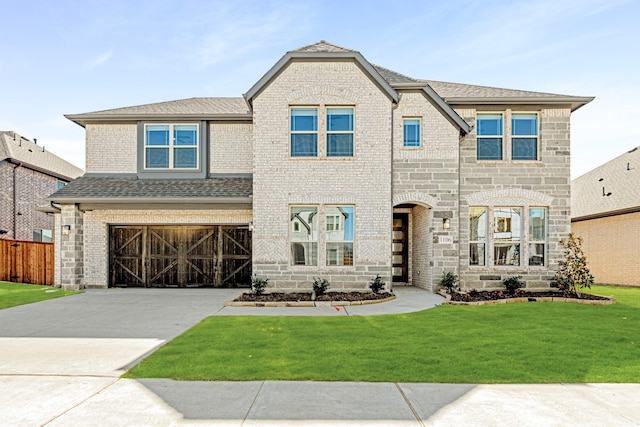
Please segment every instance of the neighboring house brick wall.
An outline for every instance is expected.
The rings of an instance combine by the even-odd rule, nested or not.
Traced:
[[[30,241],[33,239],[33,229],[54,229],[54,220],[53,216],[34,210],[38,207],[48,205],[46,198],[57,190],[58,179],[34,170],[29,169],[6,162],[0,162],[0,169],[0,214],[0,229],[7,230],[6,234],[2,235],[2,238]],[[18,200],[14,205],[14,172],[15,174],[15,189]],[[16,230],[14,231],[14,213]],[[18,207],[15,213],[14,206]]]
[[[137,173],[137,124],[134,123],[130,124],[86,124],[86,171],[92,173]]]
[[[244,122],[211,122],[210,127],[210,159],[209,172],[213,174],[250,174],[253,170],[253,127],[252,123]]]
[[[246,210],[114,210],[87,211],[84,215],[84,232],[85,236],[84,253],[84,278],[83,283],[84,287],[90,287],[104,288],[108,287],[109,245],[108,226],[114,224],[157,224],[161,225],[170,224],[201,224],[230,225],[245,225],[252,221],[252,211]]]
[[[386,282],[390,282],[392,208],[389,202],[391,195],[391,101],[353,62],[292,62],[254,100],[254,235],[253,265],[255,274],[269,278],[275,288],[310,288],[313,277],[321,276],[327,278],[334,288],[362,288],[378,273]],[[324,267],[323,244],[319,241],[319,267],[290,266],[289,223],[289,205],[343,204],[355,206],[354,267]],[[289,105],[355,106],[354,158],[291,158],[289,144]],[[326,125],[321,109],[318,128],[323,130]],[[319,145],[324,145],[320,132]]]
[[[640,264],[638,260],[638,243],[640,239],[640,212],[631,213],[573,222],[571,231],[576,235],[584,239],[582,248],[587,256],[588,266],[595,279],[595,283],[602,284],[640,286]]]
[[[510,161],[510,152],[505,150],[504,155],[505,161],[497,162],[476,162],[476,138],[475,129],[460,142],[460,241],[468,243],[469,233],[468,226],[469,206],[485,206],[495,200],[494,206],[543,206],[548,202],[548,244],[547,265],[543,267],[499,267],[492,269],[469,266],[469,246],[460,247],[460,272],[461,284],[468,288],[502,288],[500,280],[486,280],[481,277],[491,275],[503,279],[510,276],[521,275],[529,288],[548,287],[563,253],[559,244],[560,239],[566,237],[570,231],[570,149],[569,128],[570,108],[544,108],[509,106],[504,106],[490,111],[505,111],[509,109],[516,111],[539,111],[540,123],[540,156],[539,161]],[[475,109],[459,109],[458,113],[470,124],[475,125]],[[505,126],[510,126],[507,115]]]

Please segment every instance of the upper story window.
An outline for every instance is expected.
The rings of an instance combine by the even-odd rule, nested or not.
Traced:
[[[66,182],[58,180],[57,183],[57,188],[58,190],[61,189],[66,186]]]
[[[354,109],[351,107],[332,107],[326,109],[326,131],[327,129],[326,144],[327,156],[333,156],[348,157],[353,156],[354,124]]]
[[[198,128],[198,124],[146,124],[144,138],[144,165],[145,169],[196,169],[198,166],[199,147]]]
[[[307,108],[297,107],[290,110],[290,135],[291,157],[314,157],[318,155],[318,108]]]
[[[419,147],[421,144],[421,120],[418,118],[407,118],[403,120],[403,147]]]
[[[49,229],[33,229],[33,241],[36,242],[53,242],[53,231]]]
[[[534,113],[525,114],[513,113],[511,119],[512,127],[511,125],[512,160],[537,160],[538,134],[538,115]]]
[[[476,119],[477,147],[477,160],[503,160],[502,150],[503,144],[503,118],[502,114],[493,114],[478,113]]]
[[[354,153],[354,107],[290,107],[290,157],[318,157],[324,155],[328,157],[352,157]],[[319,118],[326,121],[319,126]],[[324,141],[324,146],[319,142]]]

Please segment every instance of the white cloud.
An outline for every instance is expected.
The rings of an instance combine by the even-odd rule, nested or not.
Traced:
[[[113,49],[109,49],[109,50],[99,55],[94,57],[85,63],[85,69],[92,69],[100,67],[108,62],[112,57],[114,53]]]

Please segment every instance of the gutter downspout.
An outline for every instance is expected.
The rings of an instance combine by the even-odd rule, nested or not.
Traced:
[[[13,169],[13,239],[17,241],[17,210],[18,206],[17,189],[17,169],[22,166],[22,163],[17,163]]]

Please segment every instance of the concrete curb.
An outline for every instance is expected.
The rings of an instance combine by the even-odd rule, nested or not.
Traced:
[[[223,306],[234,307],[314,307],[359,306],[364,305],[377,304],[395,300],[396,296],[394,295],[387,298],[375,300],[345,301],[307,301],[269,302],[230,301],[225,302]]]

